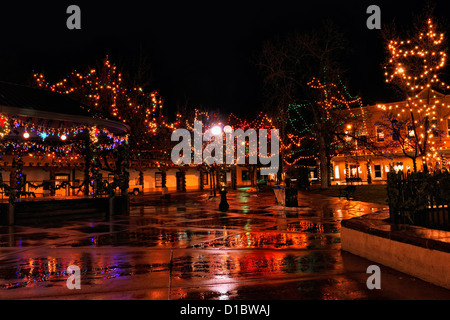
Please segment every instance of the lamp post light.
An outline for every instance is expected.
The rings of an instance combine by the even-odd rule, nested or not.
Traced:
[[[222,132],[222,128],[220,126],[216,125],[217,126],[212,127],[211,131],[213,135],[217,136],[221,134]]]

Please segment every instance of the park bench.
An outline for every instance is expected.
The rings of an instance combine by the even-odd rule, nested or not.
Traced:
[[[263,180],[261,180],[257,182],[256,187],[258,191],[262,191],[268,186],[267,181]]]
[[[354,194],[356,190],[356,186],[354,185],[348,185],[344,188],[340,188],[339,191],[339,198],[341,198],[341,196],[345,196],[347,199],[348,201],[351,197],[352,199],[354,198]]]
[[[347,178],[346,179],[346,183],[361,182],[362,182],[362,179],[359,177],[349,177]]]

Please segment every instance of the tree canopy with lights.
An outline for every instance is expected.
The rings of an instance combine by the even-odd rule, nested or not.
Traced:
[[[447,63],[447,50],[444,33],[438,32],[438,26],[434,23],[432,18],[428,18],[425,22],[416,26],[414,34],[408,39],[402,41],[399,36],[387,34],[385,39],[388,58],[385,67],[386,83],[396,86],[405,102],[394,107],[382,105],[378,105],[379,109],[383,110],[385,119],[383,127],[388,129],[393,138],[390,143],[403,151],[404,155],[412,159],[414,164],[414,170],[417,170],[416,158],[422,158],[424,170],[428,170],[427,163],[433,159],[439,161],[440,157],[439,151],[442,147],[437,142],[430,139],[434,136],[438,136],[444,120],[444,114],[439,113],[438,109],[450,108],[440,99],[443,95],[439,92],[450,88],[440,77]]]
[[[35,73],[34,79],[38,87],[67,95],[103,114],[129,125],[131,129],[129,140],[130,152],[132,159],[140,159],[157,161],[166,160],[170,157],[170,133],[175,124],[169,123],[163,111],[163,99],[157,90],[149,92],[143,88],[129,85],[132,81],[125,81],[123,75],[107,56],[99,68],[92,68],[85,72],[73,72],[59,82],[49,84],[43,74]]]

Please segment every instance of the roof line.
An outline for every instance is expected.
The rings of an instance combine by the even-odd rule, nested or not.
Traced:
[[[111,127],[120,130],[124,132],[129,132],[130,128],[128,125],[121,122],[110,120],[91,117],[85,116],[64,114],[51,112],[32,109],[25,108],[9,107],[11,106],[0,105],[0,112],[10,114],[21,116],[35,117],[44,119],[59,120],[64,121],[77,122],[94,125],[101,125],[107,127]]]

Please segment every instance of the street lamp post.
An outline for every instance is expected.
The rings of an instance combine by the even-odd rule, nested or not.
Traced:
[[[227,194],[226,177],[226,172],[224,168],[225,167],[221,167],[219,178],[219,181],[221,198],[219,206],[219,210],[224,212],[228,210],[229,208],[229,203],[228,205],[226,194]]]
[[[219,210],[224,212],[228,210],[229,208],[229,204],[228,204],[226,196],[227,192],[226,179],[226,174],[225,167],[223,164],[221,167],[220,165],[219,179],[218,183],[219,185],[221,198],[219,206]],[[215,135],[217,140],[217,136],[222,136],[222,129],[220,126],[216,125],[211,129],[213,134],[214,135]],[[231,127],[227,126],[223,129],[226,133],[230,128]]]

